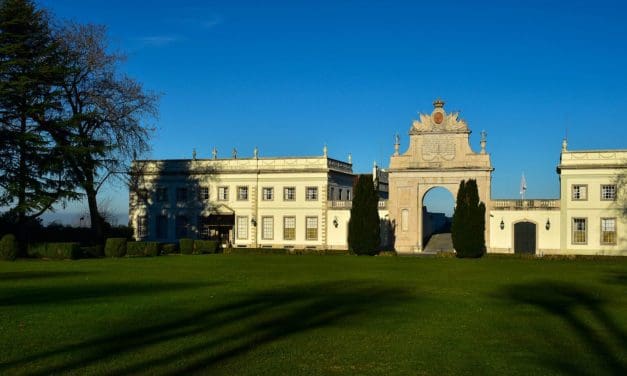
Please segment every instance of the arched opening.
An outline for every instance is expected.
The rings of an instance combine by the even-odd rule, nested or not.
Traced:
[[[522,221],[514,224],[514,253],[519,253],[536,254],[536,224],[531,222],[526,221]]]
[[[428,190],[425,194],[422,201],[423,205],[421,213],[422,217],[422,236],[423,252],[452,252],[453,248],[451,236],[451,227],[452,219],[455,203],[453,195],[449,190],[443,187],[435,187]]]

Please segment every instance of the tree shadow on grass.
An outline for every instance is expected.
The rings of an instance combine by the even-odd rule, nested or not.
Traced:
[[[0,281],[12,281],[25,280],[40,279],[53,278],[74,277],[83,275],[92,274],[87,272],[77,271],[11,271],[7,272],[0,272]]]
[[[115,297],[136,296],[145,296],[147,295],[192,288],[207,287],[215,284],[182,283],[144,282],[140,283],[134,282],[118,282],[114,283],[102,283],[78,284],[58,286],[35,286],[13,287],[4,289],[0,289],[0,307],[6,306],[29,305],[37,305],[71,303],[79,303],[85,300],[92,299],[99,299]]]
[[[627,375],[627,334],[624,328],[621,328],[605,308],[609,302],[583,286],[550,281],[546,281],[508,286],[503,291],[501,296],[516,303],[530,305],[538,308],[564,323],[571,330],[566,336],[556,329],[552,331],[545,331],[537,334],[539,338],[544,338],[546,342],[567,344],[572,343],[573,338],[585,348],[585,353],[572,353],[572,346],[567,352],[562,349],[552,349],[552,352],[540,355],[543,364],[564,373],[575,375],[600,374],[621,375]],[[591,359],[597,367],[592,371],[587,371],[581,367],[581,359]],[[541,315],[537,320],[544,320]]]
[[[134,324],[130,323],[119,332],[29,356],[0,365],[0,370],[12,371],[33,362],[43,364],[35,374],[48,374],[86,371],[87,367],[105,367],[108,373],[123,375],[140,373],[161,374],[186,374],[198,372],[205,373],[225,361],[256,350],[263,346],[288,337],[333,325],[347,325],[356,324],[360,317],[380,314],[386,308],[415,298],[402,289],[381,288],[374,283],[338,282],[302,285],[272,289],[249,294],[231,302],[200,310],[191,313],[172,310],[167,320],[155,324],[148,316],[144,322],[149,324],[129,330]],[[159,307],[161,312],[168,308]],[[46,362],[54,365],[43,366]]]

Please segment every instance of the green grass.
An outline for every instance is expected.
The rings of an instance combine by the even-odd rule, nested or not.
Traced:
[[[64,261],[34,261],[0,262],[0,374],[154,374],[271,375],[320,374],[433,375],[459,374],[498,375],[559,374],[580,375],[627,374],[627,258],[600,260],[535,260],[489,257],[478,260],[390,257],[246,255],[206,255]]]

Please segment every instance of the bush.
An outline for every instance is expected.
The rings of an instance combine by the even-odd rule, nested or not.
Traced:
[[[17,256],[18,252],[18,245],[14,235],[10,234],[4,235],[0,241],[0,259],[7,260],[15,260]]]
[[[217,253],[219,244],[218,241],[208,240],[194,240],[194,253],[197,254],[210,254]]]
[[[127,238],[109,238],[106,240],[104,252],[106,257],[122,257],[126,255],[127,249]]]
[[[397,256],[397,254],[395,250],[383,250],[378,253],[378,256]]]
[[[104,249],[103,245],[95,245],[93,246],[87,246],[81,247],[82,257],[87,258],[99,258],[104,256]]]
[[[194,241],[193,239],[185,238],[181,238],[183,239],[179,239],[179,243],[180,247],[179,247],[181,255],[182,254],[192,254],[194,249]]]
[[[164,254],[174,254],[179,253],[178,248],[176,243],[162,243],[161,245],[160,243],[161,253]]]
[[[233,248],[227,253],[236,254],[253,254],[257,255],[270,254],[289,254],[288,250],[281,248]]]
[[[155,242],[131,241],[133,242],[127,242],[126,247],[126,256],[158,256],[159,252],[159,243]]]
[[[59,242],[51,242],[49,243],[41,243],[29,244],[28,249],[28,255],[32,257],[54,259],[77,259],[81,257],[83,252],[80,247],[79,243]]]

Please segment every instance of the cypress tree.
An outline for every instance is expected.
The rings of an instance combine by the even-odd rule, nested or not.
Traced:
[[[350,251],[359,255],[373,255],[377,253],[380,243],[380,226],[378,212],[378,195],[375,189],[371,175],[360,175],[357,182],[355,189],[352,203],[351,214],[348,226],[348,243]]]
[[[466,182],[462,181],[459,188],[454,216],[453,215],[452,232],[453,244],[458,258],[474,258],[481,257],[485,252],[485,204],[479,201],[478,190],[476,180],[471,179]]]

